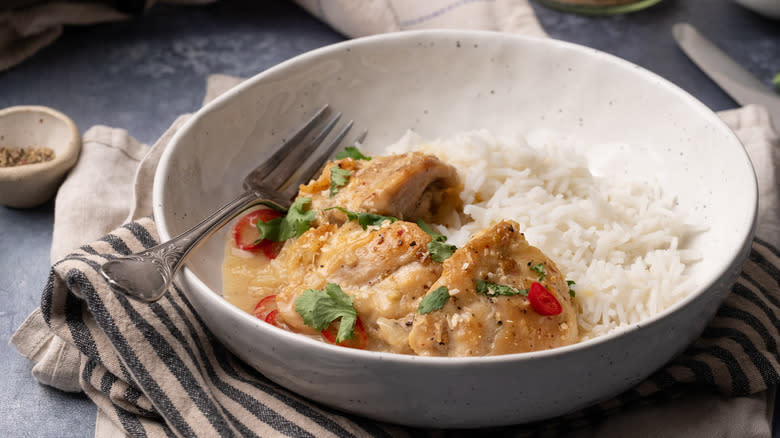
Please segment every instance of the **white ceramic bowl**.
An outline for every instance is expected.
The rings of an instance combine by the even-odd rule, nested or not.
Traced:
[[[578,136],[589,143],[624,142],[631,146],[622,165],[639,178],[657,177],[665,189],[679,194],[679,206],[710,229],[692,244],[707,256],[691,270],[700,287],[692,296],[657,317],[616,334],[549,351],[481,358],[433,358],[404,356],[335,347],[278,329],[242,312],[221,297],[221,262],[227,229],[193,253],[182,276],[188,298],[217,337],[243,359],[276,382],[304,396],[339,409],[390,422],[429,427],[476,427],[523,423],[564,414],[619,393],[651,374],[697,337],[727,293],[749,249],[756,217],[757,191],[754,172],[745,151],[733,133],[706,106],[667,81],[635,65],[594,50],[554,40],[529,38],[489,32],[423,31],[390,34],[345,42],[304,54],[253,77],[198,112],[175,136],[162,158],[154,183],[154,212],[162,240],[178,234],[239,193],[242,176],[267,155],[271,146],[321,104],[328,103],[370,131],[364,148],[375,154],[412,127],[426,137],[444,136],[466,129],[486,128],[502,136],[542,127]]]
[[[50,199],[56,192],[66,173],[76,164],[81,148],[81,137],[78,128],[70,118],[60,112],[50,108],[41,106],[16,106],[0,110],[0,146],[10,148],[48,147],[54,151],[55,155],[53,159],[45,162],[9,167],[0,167],[0,204],[17,208],[27,208],[39,205]]]

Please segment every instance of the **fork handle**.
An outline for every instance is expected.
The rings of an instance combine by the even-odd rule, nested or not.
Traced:
[[[154,302],[161,298],[165,293],[190,252],[199,246],[205,239],[213,234],[234,218],[250,208],[260,204],[283,210],[290,206],[289,200],[282,199],[276,193],[259,190],[248,190],[215,212],[200,223],[171,240],[140,252],[112,259],[103,264],[100,271],[102,275],[113,289],[145,302]]]

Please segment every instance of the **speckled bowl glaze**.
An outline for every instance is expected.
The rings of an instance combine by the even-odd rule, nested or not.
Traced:
[[[752,165],[737,138],[711,110],[671,83],[635,65],[589,48],[548,39],[536,39],[497,33],[441,30],[397,33],[348,41],[301,55],[254,76],[201,110],[179,131],[163,155],[154,183],[154,213],[162,240],[178,234],[239,193],[242,177],[314,109],[327,102],[370,131],[364,149],[376,154],[411,127],[426,137],[438,137],[469,129],[486,128],[501,136],[543,127],[574,135],[589,144],[621,142],[629,146],[613,164],[640,178],[656,178],[664,189],[678,194],[679,205],[695,220],[710,227],[691,244],[706,256],[690,270],[700,286],[693,295],[658,316],[617,333],[555,350],[502,356],[470,358],[416,357],[339,348],[279,329],[240,311],[221,297],[221,265],[227,229],[193,252],[181,277],[187,296],[214,334],[241,358],[276,382],[308,398],[342,410],[380,420],[414,426],[471,428],[533,422],[574,411],[624,391],[659,368],[698,336],[728,292],[749,249],[756,219],[757,187]],[[593,149],[585,153],[602,156],[609,151]]]
[[[54,151],[55,157],[50,161],[11,167],[0,167],[0,204],[17,208],[25,208],[37,206],[47,201],[55,194],[67,171],[71,169],[77,161],[81,147],[81,138],[80,133],[74,122],[62,113],[47,107],[39,106],[17,106],[0,110],[0,146],[13,148],[40,147],[48,147]]]

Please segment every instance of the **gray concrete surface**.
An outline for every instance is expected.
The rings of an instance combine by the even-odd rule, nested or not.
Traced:
[[[114,24],[67,28],[59,40],[26,62],[0,74],[0,108],[25,104],[48,105],[71,116],[83,132],[97,123],[126,129],[141,142],[152,143],[180,113],[196,111],[202,101],[206,75],[217,72],[247,77],[305,51],[345,39],[291,3],[280,1],[225,0],[205,7],[155,6],[148,14],[136,20]],[[568,15],[534,4],[542,25],[551,36],[609,52],[641,65],[674,82],[715,110],[734,108],[736,104],[690,62],[674,44],[669,28],[677,21],[687,21],[695,25],[768,85],[780,68],[780,24],[747,11],[728,0],[668,0],[640,13],[611,17],[588,17]],[[48,273],[53,210],[51,202],[35,209],[21,210],[0,207],[0,370],[0,437],[88,437],[94,434],[95,406],[83,395],[65,394],[37,384],[31,376],[31,365],[7,344],[10,336],[37,304]],[[777,425],[774,436],[780,437]]]

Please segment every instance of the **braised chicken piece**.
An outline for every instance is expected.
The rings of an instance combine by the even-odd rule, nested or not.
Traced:
[[[459,193],[462,188],[456,169],[434,156],[416,152],[406,154],[377,157],[367,160],[357,160],[347,158],[329,163],[319,178],[306,185],[300,186],[299,197],[304,196],[312,198],[312,208],[321,211],[320,222],[341,224],[347,219],[343,212],[327,208],[338,206],[351,211],[369,212],[411,221],[421,219],[427,222],[446,223],[453,213],[459,209],[461,204]],[[342,169],[349,172],[347,185],[338,188],[337,192],[331,196],[332,168]]]
[[[300,188],[299,196],[312,198],[307,210],[318,212],[315,220],[306,224],[309,229],[285,241],[276,258],[256,269],[246,288],[249,296],[259,300],[253,314],[269,323],[300,333],[325,338],[334,343],[326,332],[340,325],[341,316],[315,323],[304,302],[310,303],[313,295],[334,294],[347,299],[348,312],[357,312],[353,334],[360,332],[361,344],[355,348],[430,356],[477,356],[506,354],[548,349],[575,343],[578,336],[577,313],[567,282],[555,264],[536,248],[528,244],[515,221],[505,220],[482,231],[440,264],[445,237],[409,221],[421,219],[428,223],[442,223],[459,212],[461,184],[455,169],[431,155],[412,153],[362,160],[347,158],[329,163],[319,178]],[[318,312],[344,302],[314,305]],[[429,310],[424,297],[440,298]],[[361,222],[359,218],[380,215],[377,221]],[[447,256],[455,247],[444,248]],[[302,315],[309,315],[306,324]]]
[[[276,300],[281,321],[297,332],[315,335],[319,332],[304,324],[302,317],[296,310],[296,300],[306,289],[324,289],[327,283],[337,283],[345,293],[350,296],[366,331],[369,349],[411,354],[407,339],[413,317],[419,302],[441,273],[441,264],[432,261],[426,248],[432,238],[413,223],[398,221],[364,229],[353,220],[342,225],[324,224],[309,230],[294,241],[289,241],[273,263],[278,268],[273,276],[285,279],[285,284],[274,293],[278,293]]]
[[[476,356],[506,354],[548,349],[575,343],[578,334],[577,313],[567,283],[555,264],[538,249],[527,243],[516,222],[505,220],[479,233],[443,263],[442,275],[431,287],[432,292],[444,285],[449,291],[450,297],[441,309],[415,316],[408,343],[416,354],[428,356]],[[560,313],[550,316],[539,313],[529,301],[528,291],[535,282],[539,283],[560,303]],[[494,292],[484,293],[484,286],[488,284],[507,286],[520,293],[503,295]],[[478,280],[483,282],[483,293],[478,293]]]

